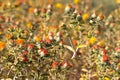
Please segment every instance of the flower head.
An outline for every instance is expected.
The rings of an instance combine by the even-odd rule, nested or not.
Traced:
[[[4,49],[6,44],[5,43],[5,42],[0,41],[0,51]]]
[[[40,55],[42,57],[47,55],[47,50],[44,48],[42,48],[38,50],[38,52]]]
[[[105,53],[102,57],[102,61],[104,62],[108,61],[108,57]]]
[[[71,67],[72,65],[70,63],[66,62],[62,62],[61,65],[63,68]]]
[[[64,6],[60,3],[56,3],[55,7],[60,9],[61,8]]]
[[[52,68],[56,68],[58,66],[58,62],[56,62],[54,61],[51,66]]]
[[[20,45],[24,43],[24,39],[22,39],[18,38],[16,41],[17,44]]]
[[[75,4],[79,4],[81,0],[75,0],[73,1]]]
[[[84,13],[82,16],[83,21],[85,21],[89,18],[89,14],[88,13]]]
[[[115,3],[119,4],[120,2],[120,0],[115,0]]]
[[[95,43],[97,40],[95,37],[91,37],[89,40],[89,42],[91,45]]]
[[[32,43],[28,45],[28,49],[30,50],[34,48],[34,43],[33,45]]]

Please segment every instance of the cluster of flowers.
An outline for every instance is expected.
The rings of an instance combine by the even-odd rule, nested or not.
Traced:
[[[38,0],[34,1],[35,0],[15,0],[11,1],[0,1],[0,9],[1,13],[0,14],[0,79],[4,79],[8,78],[25,80],[23,79],[44,80],[70,80],[70,75],[75,75],[75,80],[79,79],[82,80],[88,80],[86,79],[96,80],[100,79],[101,80],[119,80],[120,70],[120,51],[119,30],[120,30],[119,26],[120,22],[119,17],[120,10],[119,8],[114,11],[108,16],[105,17],[105,15],[96,10],[93,11],[91,3],[91,0],[74,0],[72,4],[65,5],[52,0],[49,2],[49,0],[45,3]],[[77,69],[77,70],[81,72],[73,72]],[[115,2],[119,4],[118,0]],[[118,15],[117,18],[114,14]],[[46,5],[47,2],[50,3]]]

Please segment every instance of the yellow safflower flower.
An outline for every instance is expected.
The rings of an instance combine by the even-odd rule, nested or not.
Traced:
[[[40,36],[35,36],[34,39],[36,41],[40,41],[41,40]]]
[[[0,41],[0,51],[2,51],[5,47],[6,43],[5,45],[5,42]]]
[[[120,0],[115,0],[115,3],[119,4],[120,2]]]
[[[63,6],[64,5],[60,3],[56,3],[55,6],[57,8],[61,9]]]
[[[89,18],[89,14],[88,13],[84,13],[82,16],[83,20],[85,21]]]
[[[89,40],[90,44],[94,44],[97,40],[95,37],[91,37]]]
[[[104,80],[111,80],[107,77],[105,77]]]
[[[101,41],[96,44],[101,47],[104,46],[105,42],[104,40]]]
[[[26,25],[28,28],[32,29],[33,27],[33,26],[29,21]]]
[[[74,0],[74,2],[73,0],[74,4],[79,4],[81,0]]]

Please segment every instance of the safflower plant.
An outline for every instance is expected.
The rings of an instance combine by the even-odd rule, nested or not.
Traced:
[[[115,10],[108,15],[104,15],[106,14],[100,9],[93,8],[91,0],[76,0],[70,1],[73,3],[65,3],[61,1],[49,0],[45,1],[37,0],[7,0],[0,2],[0,12],[1,10],[0,17],[0,79],[3,80],[119,80],[120,78],[120,40],[119,36],[120,32],[119,33],[120,27],[119,29],[120,22],[119,17],[120,19],[119,13],[120,15],[119,1],[115,0],[116,6]]]

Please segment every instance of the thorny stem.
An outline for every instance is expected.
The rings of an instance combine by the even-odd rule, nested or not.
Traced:
[[[74,59],[77,53],[78,49],[78,47],[74,52],[72,58],[70,59]]]
[[[14,66],[11,66],[10,70],[8,71],[7,76],[9,75]]]
[[[15,77],[14,75],[13,80],[16,80],[17,77],[15,73]]]

